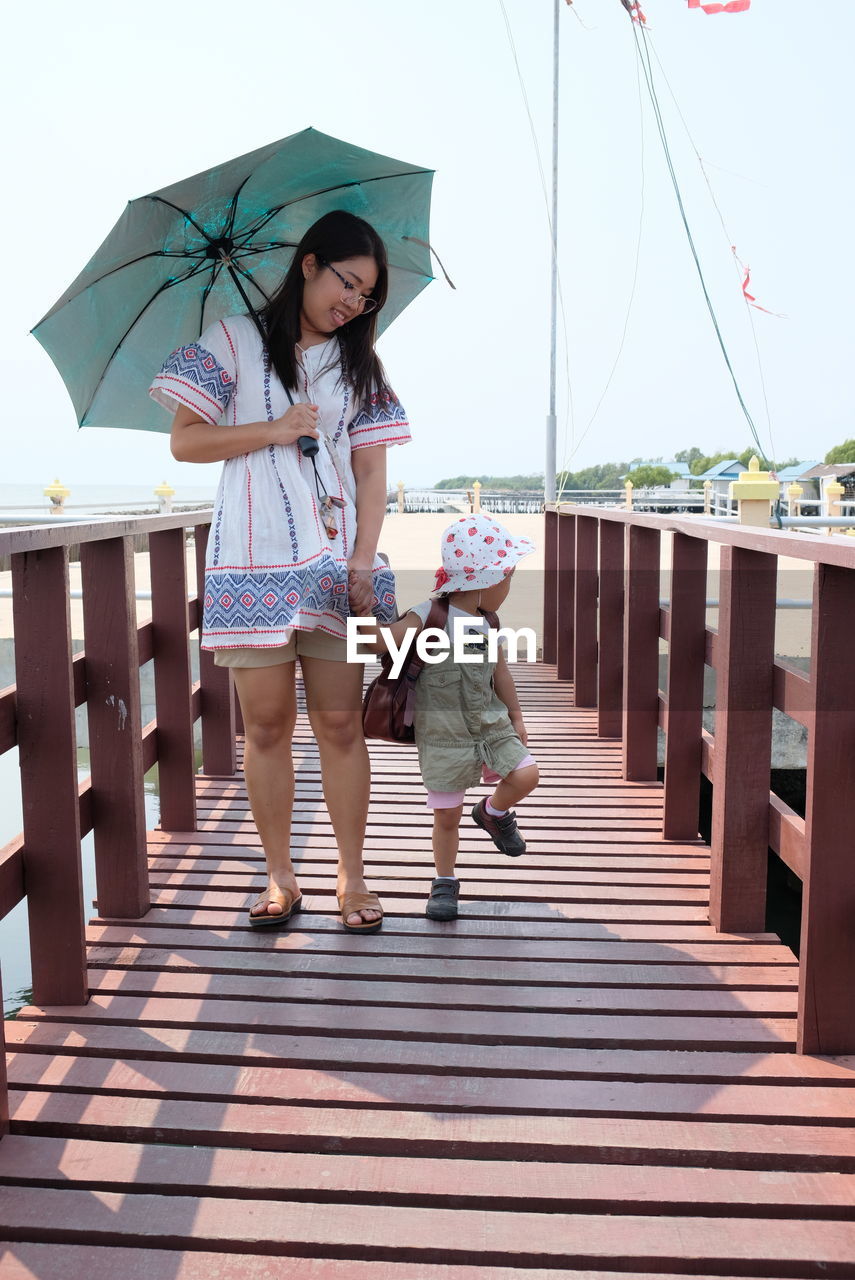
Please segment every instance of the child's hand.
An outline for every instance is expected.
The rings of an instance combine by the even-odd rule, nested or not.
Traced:
[[[371,566],[352,556],[348,563],[348,584],[349,604],[351,613],[357,616],[370,616],[374,593],[372,570]]]
[[[511,724],[524,746],[528,746],[528,736],[522,714],[510,715]]]

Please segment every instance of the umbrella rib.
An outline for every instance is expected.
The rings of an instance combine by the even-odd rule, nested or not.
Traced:
[[[256,234],[268,222],[279,213],[292,205],[335,191],[382,181],[410,176],[415,176],[432,172],[431,170],[420,169],[401,173],[379,175],[375,177],[356,180],[346,183],[338,183],[332,186],[303,194],[268,211],[255,226],[245,233],[239,233],[246,237]]]
[[[102,275],[86,283],[82,292],[100,283],[114,274],[140,262],[158,256],[167,258],[172,257],[182,259],[196,256],[202,252],[193,253],[175,252],[160,250],[156,250],[122,263],[106,272]],[[74,294],[75,298],[81,294]]]
[[[199,329],[201,333],[204,329],[204,315],[206,304],[217,278],[218,273],[222,266],[222,260],[212,260],[212,269],[211,278],[203,291],[201,303]]]
[[[265,225],[280,210],[273,210],[259,216],[255,223],[239,232],[234,242],[243,248],[243,244],[261,231]]]
[[[270,217],[290,206],[338,190],[345,190],[351,187],[389,180],[395,178],[400,178],[428,173],[432,171],[422,169],[400,173],[378,175],[374,177],[356,180],[346,183],[338,183],[332,186],[305,193],[269,211]]]
[[[156,195],[150,195],[143,198],[155,201],[157,201],[173,209],[187,219],[199,232],[209,244],[215,243],[213,239],[193,217],[190,213],[160,196]]]
[[[114,348],[110,356],[105,363],[103,371],[80,417],[84,418],[91,408],[98,391],[104,380],[110,365],[130,333],[145,313],[161,293],[177,284],[183,283],[192,278],[204,265],[204,260],[196,265],[180,279],[172,279],[161,284],[134,318]]]
[[[233,262],[232,265],[235,269],[257,289],[267,303],[270,303],[270,298],[263,288],[251,274],[243,269]]]
[[[298,246],[292,242],[268,242],[264,244],[240,247],[240,256],[243,257],[256,255],[271,250],[283,248],[295,248]]]
[[[251,174],[248,174],[240,184],[232,197],[230,214],[227,234],[230,239],[233,235],[239,197]]]
[[[271,242],[260,246],[242,249],[240,254],[241,258],[260,254],[272,249],[296,247],[289,242]],[[407,268],[390,262],[389,267],[397,272],[412,274],[428,280],[434,280],[433,276],[412,268]]]

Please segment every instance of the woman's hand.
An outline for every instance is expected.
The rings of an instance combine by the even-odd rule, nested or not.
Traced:
[[[371,614],[371,607],[374,595],[372,565],[362,557],[355,555],[348,562],[348,583],[349,603],[352,614],[356,616],[367,616]]]
[[[298,403],[290,406],[284,415],[270,424],[270,443],[285,445],[293,443],[303,436],[319,439],[318,420],[318,405]]]

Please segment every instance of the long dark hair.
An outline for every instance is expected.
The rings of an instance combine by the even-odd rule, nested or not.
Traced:
[[[360,256],[372,257],[377,265],[378,277],[372,294],[379,306],[368,315],[357,315],[336,332],[341,361],[342,376],[353,387],[355,407],[360,408],[374,392],[385,398],[390,393],[383,366],[375,351],[377,319],[388,293],[388,264],[385,246],[377,232],[367,221],[343,210],[334,210],[322,217],[311,226],[298,245],[284,281],[260,313],[267,333],[267,346],[274,369],[285,387],[295,390],[298,385],[298,367],[295,349],[301,334],[300,318],[304,288],[303,259],[309,253],[328,262],[337,262]]]

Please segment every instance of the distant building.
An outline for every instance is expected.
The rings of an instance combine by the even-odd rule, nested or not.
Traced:
[[[706,471],[693,478],[702,488],[707,480],[711,481],[712,493],[725,498],[729,497],[729,485],[749,469],[737,459],[728,459],[715,464]]]
[[[810,497],[815,496],[812,485],[805,486],[802,481],[805,474],[811,469],[821,465],[815,461],[804,461],[779,469],[776,474],[781,486],[781,496],[782,500],[787,500],[787,489],[791,483],[800,483],[805,490],[804,497]]]
[[[804,497],[822,499],[825,485],[832,480],[837,480],[843,485],[845,498],[855,498],[855,463],[839,464],[816,464],[806,464],[806,468],[797,478],[804,491]]]

